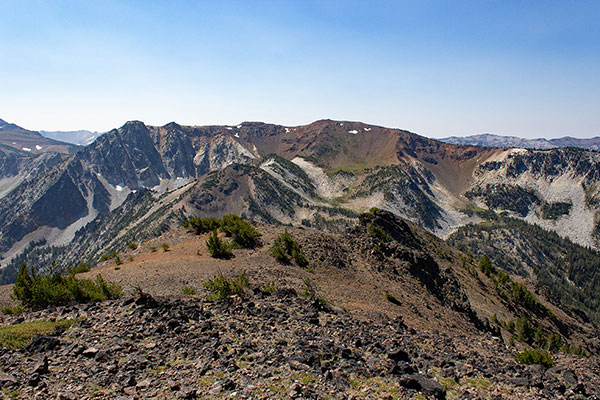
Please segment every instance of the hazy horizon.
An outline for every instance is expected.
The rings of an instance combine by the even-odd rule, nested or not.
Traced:
[[[225,125],[253,119],[283,125],[303,125],[319,119],[351,120],[403,129],[434,138],[490,133],[528,138],[591,137],[600,135],[600,79],[597,72],[600,68],[600,3],[592,1],[567,2],[553,1],[519,3],[466,1],[462,2],[424,1],[414,2],[308,1],[210,2],[160,1],[48,2],[26,1],[3,3],[0,15],[0,94],[0,118],[32,130],[60,131],[85,130],[105,132],[135,118],[153,126],[175,121],[183,125]]]

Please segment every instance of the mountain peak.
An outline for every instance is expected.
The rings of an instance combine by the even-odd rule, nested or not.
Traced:
[[[0,129],[11,129],[15,130],[26,131],[25,129],[15,124],[7,122],[1,119],[0,120]]]
[[[181,129],[181,125],[173,121],[164,125],[163,128],[170,128],[177,129]]]
[[[145,127],[145,125],[142,121],[136,120],[130,120],[132,121],[128,121],[121,127],[124,128]]]

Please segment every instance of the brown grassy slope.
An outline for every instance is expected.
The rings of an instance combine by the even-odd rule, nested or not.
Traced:
[[[276,238],[286,228],[269,225],[256,226],[262,234],[263,246],[253,250],[235,248],[232,260],[218,260],[210,257],[206,248],[206,235],[197,236],[182,229],[170,231],[157,238],[141,244],[138,249],[121,251],[122,266],[109,261],[81,277],[91,278],[100,273],[105,279],[119,283],[130,292],[137,287],[154,295],[181,295],[184,287],[192,287],[202,293],[203,283],[216,274],[235,276],[246,271],[253,285],[263,287],[269,283],[278,288],[291,287],[299,293],[305,293],[307,279],[315,290],[316,296],[348,310],[356,317],[367,320],[384,320],[388,317],[401,316],[409,326],[454,334],[472,334],[480,331],[493,314],[503,321],[516,321],[520,315],[526,315],[534,327],[541,326],[548,331],[560,332],[573,343],[579,343],[591,350],[595,345],[590,339],[594,334],[594,328],[576,319],[539,297],[561,323],[559,327],[547,317],[537,315],[498,295],[493,281],[468,263],[463,268],[461,260],[462,253],[415,225],[385,212],[375,212],[374,216],[363,217],[358,227],[346,234],[331,234],[311,229],[287,228],[290,233],[300,244],[310,264],[308,269],[277,263],[270,254],[270,249]],[[372,223],[381,224],[396,240],[383,244],[368,235],[367,226]],[[0,297],[3,304],[7,303],[10,286],[0,287]],[[399,305],[388,302],[386,292],[399,300]],[[161,243],[169,243],[169,251],[162,250]],[[503,330],[503,335],[507,343],[511,334]]]
[[[257,226],[265,245],[254,250],[236,249],[232,260],[218,260],[210,257],[205,245],[206,235],[197,236],[182,229],[170,231],[160,237],[142,244],[138,249],[123,251],[119,256],[124,263],[118,266],[109,262],[81,276],[92,277],[99,273],[106,279],[117,282],[130,291],[137,287],[154,295],[181,295],[184,287],[189,286],[202,292],[202,284],[215,274],[237,276],[245,270],[254,286],[264,286],[271,283],[279,288],[292,287],[299,293],[305,293],[307,279],[315,289],[316,296],[348,309],[356,317],[368,320],[381,320],[387,317],[401,316],[409,326],[457,334],[476,333],[494,313],[501,321],[515,320],[521,315],[526,315],[534,327],[541,326],[548,331],[559,331],[574,342],[594,347],[587,339],[593,336],[593,327],[571,317],[558,308],[538,297],[561,322],[560,327],[546,317],[532,313],[498,295],[493,281],[477,270],[474,264],[462,265],[460,252],[413,224],[383,212],[376,212],[375,216],[363,217],[359,226],[347,234],[331,234],[311,229],[287,228],[292,235],[300,244],[310,264],[308,269],[277,263],[269,253],[275,239],[285,228],[268,225]],[[366,228],[372,222],[383,225],[397,240],[382,244],[368,235]],[[386,291],[398,299],[401,305],[393,304],[386,299]],[[9,287],[0,287],[0,295],[6,303]],[[161,243],[170,244],[169,251],[163,251]],[[507,342],[511,334],[503,330],[504,337]]]

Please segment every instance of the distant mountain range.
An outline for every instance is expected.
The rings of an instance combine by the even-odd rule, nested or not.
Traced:
[[[180,226],[188,216],[217,217],[232,213],[259,223],[310,228],[332,232],[345,232],[359,223],[361,213],[374,213],[373,208],[385,210],[414,222],[442,239],[450,237],[454,244],[475,254],[486,253],[497,265],[553,288],[560,299],[577,296],[570,304],[592,313],[600,303],[600,274],[595,274],[600,257],[593,249],[600,249],[600,153],[572,147],[544,150],[524,149],[524,141],[505,143],[501,148],[448,144],[406,131],[356,122],[323,120],[296,127],[256,122],[219,126],[182,126],[174,122],[154,127],[135,120],[104,134],[85,147],[57,141],[0,120],[0,282],[12,282],[22,262],[41,270],[55,263],[65,266],[86,262],[96,265],[105,254],[124,251],[131,242],[139,243]],[[386,255],[414,262],[418,271],[428,266],[400,248],[390,248]],[[529,230],[530,223],[561,235],[545,240],[543,230]],[[547,143],[580,144],[594,140],[566,138]],[[449,253],[437,244],[428,249],[444,259]],[[387,236],[371,226],[369,234],[389,242]],[[422,277],[435,288],[440,282],[438,276]],[[491,232],[490,221],[504,224]],[[570,239],[577,244],[560,244],[561,237]],[[480,227],[460,230],[460,235],[450,236],[462,227]],[[532,268],[534,262],[547,267]],[[552,252],[559,245],[564,251]],[[463,274],[474,273],[464,268]],[[600,314],[591,313],[599,321]]]
[[[498,147],[503,148],[507,147],[516,148],[526,148],[543,150],[547,149],[569,147],[576,147],[596,151],[600,151],[600,137],[586,138],[580,138],[566,137],[551,139],[540,138],[536,139],[528,139],[511,136],[504,136],[487,133],[462,137],[454,136],[444,138],[439,140],[446,143],[461,145],[469,145],[489,147]]]
[[[86,146],[94,142],[103,132],[95,132],[86,130],[66,131],[47,131],[43,130],[39,133],[45,137],[81,146]]]

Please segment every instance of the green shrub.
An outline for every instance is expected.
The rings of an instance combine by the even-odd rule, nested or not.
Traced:
[[[183,222],[183,226],[189,229],[193,229],[197,235],[205,233],[212,232],[213,230],[221,228],[222,222],[218,219],[210,217],[208,218],[201,218],[196,216],[188,219]]]
[[[169,251],[170,247],[170,245],[168,243],[164,242],[161,245],[161,246],[165,252]]]
[[[138,248],[138,244],[134,242],[130,242],[128,246],[128,248],[132,250],[136,250]]]
[[[222,300],[232,295],[237,295],[241,297],[245,297],[247,288],[249,287],[249,281],[245,271],[241,275],[236,278],[229,278],[222,275],[216,275],[204,283],[204,287],[210,294],[208,297],[209,300]]]
[[[538,364],[544,366],[548,368],[553,365],[551,354],[546,351],[538,349],[527,349],[522,352],[515,355],[514,357],[517,362],[525,364]]]
[[[493,265],[491,261],[487,255],[484,255],[480,261],[479,263],[479,267],[482,272],[487,276],[489,277],[493,274],[497,274],[497,269]]]
[[[231,250],[231,246],[223,241],[217,234],[216,228],[210,235],[206,243],[207,248],[209,252],[213,258],[230,259],[233,255]]]
[[[508,274],[501,270],[497,270],[497,274],[498,282],[503,285],[510,281]]]
[[[562,344],[562,340],[561,336],[555,333],[550,333],[547,337],[547,343],[548,351],[552,352],[556,352],[560,349]]]
[[[107,282],[98,274],[95,281],[87,279],[77,279],[73,274],[65,275],[54,273],[49,275],[37,274],[33,271],[30,274],[25,265],[22,265],[13,287],[13,294],[14,298],[20,301],[22,306],[33,309],[42,309],[52,305],[64,305],[73,302],[80,302],[99,301],[120,296],[122,292],[122,288],[113,283]]]
[[[197,293],[196,289],[190,286],[186,286],[182,289],[182,293],[185,295],[195,296]]]
[[[151,246],[150,248],[151,252],[155,252],[157,251],[157,247],[155,246]]]
[[[386,298],[389,302],[397,305],[401,305],[400,299],[399,301],[395,296],[394,297],[391,293],[387,292],[386,291],[385,296]]]
[[[289,264],[293,260],[298,266],[303,267],[308,266],[308,262],[302,253],[300,245],[291,236],[286,229],[286,231],[277,237],[271,251],[272,256],[280,263]]]
[[[66,270],[67,274],[77,274],[82,273],[89,272],[91,269],[90,265],[86,263],[81,263],[76,267],[70,267]]]
[[[510,296],[513,301],[521,305],[530,310],[534,310],[538,304],[537,300],[533,294],[522,284],[517,282],[513,282],[511,286]]]
[[[236,245],[243,248],[255,248],[258,244],[258,237],[263,236],[254,227],[237,215],[231,214],[224,216],[221,228],[227,236],[232,238],[232,242]]]
[[[515,329],[515,325],[514,321],[510,321],[510,320],[506,322],[506,326],[505,327],[510,333],[514,333]]]
[[[367,227],[367,232],[369,236],[379,240],[379,241],[384,242],[391,242],[393,239],[384,229],[379,226],[374,224],[375,223],[370,223]]]
[[[273,293],[277,290],[276,287],[275,283],[272,281],[270,282],[269,282],[264,286],[263,291],[267,293]]]
[[[10,306],[6,306],[1,308],[0,307],[0,312],[5,315],[13,315],[20,314],[24,312],[25,312],[25,308],[21,306],[16,306],[12,307]]]
[[[118,253],[116,251],[112,251],[114,252],[108,253],[103,255],[100,259],[101,262],[106,261],[110,259],[116,258],[118,257]]]
[[[564,353],[569,354],[580,356],[587,356],[586,352],[585,351],[582,347],[581,345],[575,346],[569,345],[565,345],[560,348],[560,351]]]
[[[81,320],[79,317],[75,319],[71,319],[51,321],[46,319],[4,326],[0,327],[0,347],[4,348],[17,349],[25,347],[35,335],[42,334],[48,335],[52,334],[58,330],[65,330]]]
[[[518,320],[515,326],[517,335],[518,335],[518,339],[522,342],[526,343],[531,344],[534,338],[534,333],[532,328],[529,322],[525,316],[521,316]]]

